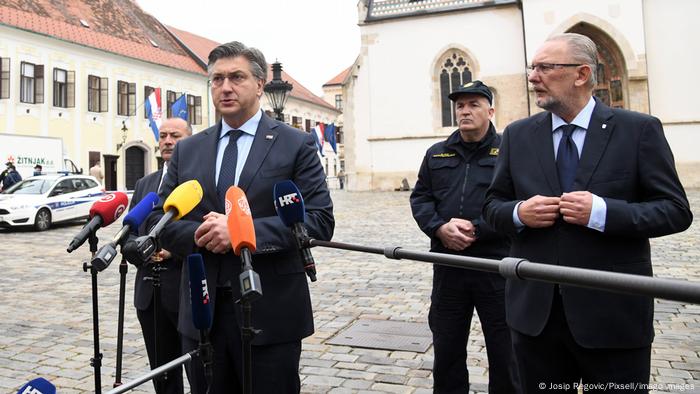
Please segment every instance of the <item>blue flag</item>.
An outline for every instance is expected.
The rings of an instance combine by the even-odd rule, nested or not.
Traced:
[[[188,110],[187,106],[186,95],[184,94],[172,104],[171,111],[172,117],[178,117],[184,119],[186,122],[188,119]]]
[[[336,153],[337,155],[336,134],[335,136],[336,129],[334,125],[335,124],[331,124],[327,125],[324,131],[325,133],[324,137],[330,144],[335,154]]]
[[[310,132],[315,142],[321,156],[323,157],[324,155],[321,141],[319,139],[319,133],[320,129],[319,126],[315,126]]]

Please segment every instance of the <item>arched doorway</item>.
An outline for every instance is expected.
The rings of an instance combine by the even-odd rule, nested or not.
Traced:
[[[145,174],[145,158],[146,152],[138,146],[131,146],[125,150],[125,186],[127,190],[133,190],[138,179],[142,178]]]
[[[627,70],[623,56],[619,48],[609,35],[593,25],[584,22],[580,22],[567,31],[580,34],[587,36],[597,44],[598,54],[597,84],[594,90],[594,96],[607,105],[614,108],[625,108],[629,109],[629,98]]]

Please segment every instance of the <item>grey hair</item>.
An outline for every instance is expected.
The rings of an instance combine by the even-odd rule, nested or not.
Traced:
[[[591,68],[591,76],[589,79],[589,87],[592,88],[597,84],[597,61],[598,57],[597,46],[590,38],[584,35],[576,33],[563,33],[552,36],[545,41],[563,41],[567,43],[571,51],[574,61],[587,65]]]
[[[229,58],[241,56],[245,57],[251,64],[251,71],[254,76],[265,83],[267,79],[267,71],[268,67],[264,56],[262,52],[256,48],[251,47],[247,47],[242,43],[237,41],[233,41],[228,43],[220,45],[211,51],[208,57],[208,65],[207,69],[209,74],[211,74],[214,63],[220,59],[225,58]]]

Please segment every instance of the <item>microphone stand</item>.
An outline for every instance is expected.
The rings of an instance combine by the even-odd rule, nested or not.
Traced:
[[[117,387],[122,385],[121,379],[122,367],[123,339],[125,304],[125,297],[126,275],[128,271],[128,266],[126,260],[123,255],[119,266],[120,278],[119,301],[118,320],[117,343],[116,370],[115,381],[112,387]]]
[[[252,257],[249,248],[242,248],[241,253],[242,271],[239,277],[241,290],[241,296],[240,303],[242,304],[243,316],[243,326],[241,327],[242,337],[243,359],[243,394],[252,394],[252,341],[255,335],[259,334],[262,330],[256,329],[252,326],[252,302],[262,296],[262,291],[259,276],[252,268]]]
[[[153,315],[154,347],[154,364],[156,368],[160,366],[160,361],[158,355],[160,342],[158,339],[158,324],[160,309],[161,294],[160,293],[160,272],[168,268],[163,267],[152,260],[151,265],[152,276],[143,279],[152,281],[153,297],[152,301],[153,305]],[[163,387],[164,381],[168,380],[168,372],[164,371],[160,376],[154,377],[154,383],[156,392],[161,392]]]
[[[90,364],[94,368],[95,394],[101,394],[101,364],[102,354],[100,353],[99,338],[99,323],[98,300],[97,273],[99,272],[95,266],[89,263],[85,262],[83,264],[83,271],[86,272],[90,270],[91,275],[92,297],[93,336],[94,348],[94,356],[90,360]],[[97,251],[98,239],[94,231],[89,234],[89,242],[91,255],[94,257]]]

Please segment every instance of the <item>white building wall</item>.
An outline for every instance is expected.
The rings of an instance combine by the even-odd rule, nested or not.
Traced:
[[[144,115],[144,86],[162,88],[162,105],[166,106],[166,90],[202,96],[202,125],[192,125],[195,132],[208,127],[210,102],[206,76],[132,59],[119,55],[59,40],[9,27],[0,26],[0,57],[10,57],[10,98],[0,100],[0,133],[59,137],[64,140],[64,153],[86,171],[89,166],[88,151],[98,151],[102,154],[120,155],[117,174],[118,189],[124,188],[125,161],[124,148],[133,145],[139,145],[146,151],[145,174],[155,170],[157,165],[155,147],[157,143]],[[37,104],[20,103],[20,65],[22,60],[44,66],[44,103]],[[75,108],[53,107],[53,69],[56,67],[75,72]],[[87,111],[87,80],[89,74],[108,78],[108,112],[98,113]],[[117,109],[117,80],[136,84],[136,114],[132,116],[119,116]],[[126,143],[119,151],[116,147],[122,136],[122,121],[128,129]]]

